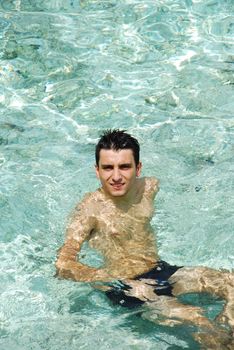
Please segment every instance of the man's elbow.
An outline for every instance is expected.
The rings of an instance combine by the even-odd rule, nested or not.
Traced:
[[[56,273],[55,276],[58,277],[68,279],[76,280],[75,275],[75,270],[74,261],[69,260],[65,259],[67,260],[63,259],[60,255],[57,260],[55,264],[56,269]]]
[[[60,254],[58,257],[56,263],[55,261],[56,275],[54,276],[58,277],[67,278],[72,278],[71,273],[67,273],[70,272],[71,268],[69,265],[70,260],[66,258],[65,258]]]
[[[60,258],[58,258],[55,263],[56,273],[55,272],[55,277],[63,277],[62,273],[63,269],[62,267],[64,267],[64,263],[62,262]]]

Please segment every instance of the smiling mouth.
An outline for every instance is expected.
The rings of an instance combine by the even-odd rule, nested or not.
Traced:
[[[111,185],[114,189],[118,189],[117,190],[122,188],[124,184],[125,183],[121,183],[119,184],[111,184]]]

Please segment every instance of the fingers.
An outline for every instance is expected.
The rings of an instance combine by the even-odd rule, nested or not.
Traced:
[[[158,285],[158,282],[156,280],[152,279],[146,279],[142,278],[138,280],[148,285],[150,285],[154,286]]]

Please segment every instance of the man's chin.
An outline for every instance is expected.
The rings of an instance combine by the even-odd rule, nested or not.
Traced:
[[[109,195],[113,196],[114,197],[121,197],[125,195],[126,193],[126,191],[120,190],[111,190],[113,191],[109,191]]]
[[[116,197],[124,197],[126,193],[125,192],[123,193],[119,193],[113,192],[115,193],[111,193],[111,196]]]
[[[127,191],[122,189],[123,190],[117,190],[111,189],[111,191],[109,191],[109,195],[113,197],[121,197],[125,196]]]

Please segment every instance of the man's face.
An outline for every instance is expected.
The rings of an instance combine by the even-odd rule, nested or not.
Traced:
[[[136,179],[140,174],[142,164],[140,163],[136,166],[134,159],[132,150],[128,149],[124,149],[116,151],[111,149],[109,150],[101,149],[100,154],[99,164],[96,168],[96,175],[100,180],[104,191],[111,196],[116,197],[120,197],[124,196],[129,193],[130,190],[134,188]]]

